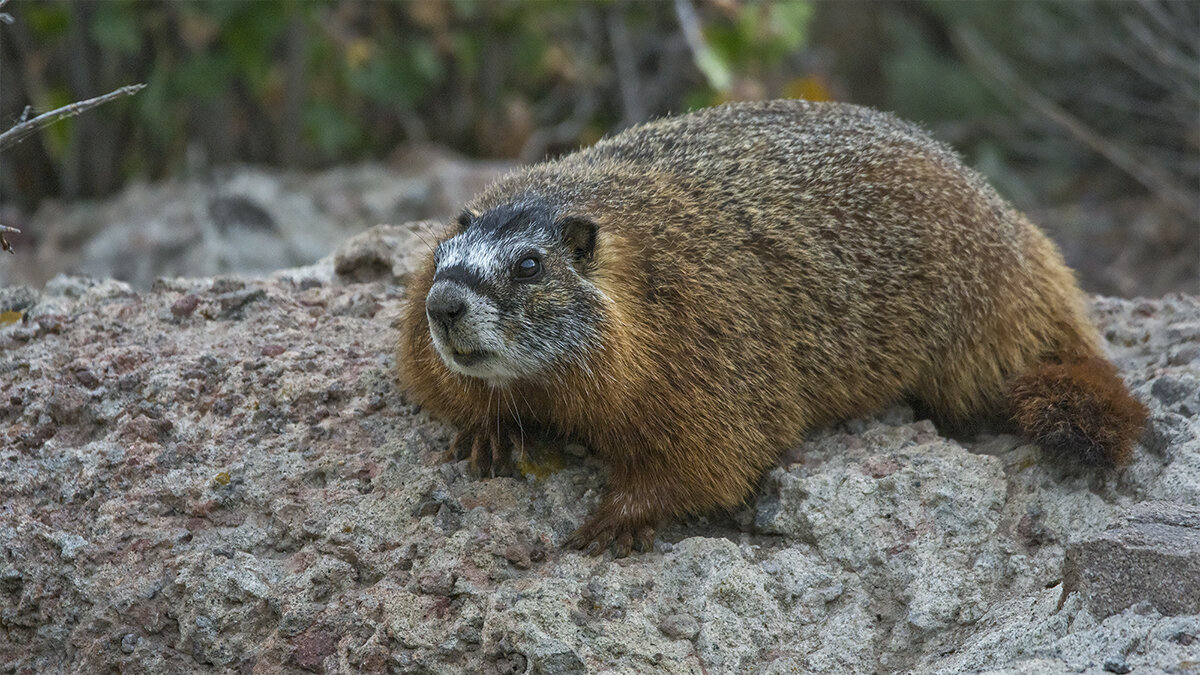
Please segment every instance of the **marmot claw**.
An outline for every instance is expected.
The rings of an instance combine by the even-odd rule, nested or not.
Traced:
[[[521,450],[521,440],[504,425],[467,427],[460,429],[451,442],[447,454],[450,461],[468,459],[471,472],[480,477],[512,476],[512,449]]]
[[[616,521],[603,514],[599,513],[594,515],[581,527],[577,529],[567,541],[565,547],[584,551],[586,555],[597,556],[612,547],[616,558],[626,557],[635,549],[640,552],[653,551],[655,530],[653,526]]]

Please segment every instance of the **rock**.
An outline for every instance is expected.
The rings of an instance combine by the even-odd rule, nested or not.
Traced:
[[[1200,378],[1187,374],[1166,374],[1155,379],[1151,387],[1151,393],[1169,409],[1189,417],[1193,417],[1200,413]]]
[[[677,639],[690,640],[695,638],[700,629],[699,623],[692,617],[684,614],[672,614],[664,619],[659,625],[660,630],[667,636]]]
[[[1093,545],[1116,546],[1104,556],[1153,556],[1165,574],[1179,572],[1174,552],[1196,532],[1194,510],[1135,502],[1200,503],[1200,421],[1186,411],[1200,363],[1176,358],[1195,342],[1200,300],[1182,296],[1133,302],[1099,297],[1092,309],[1130,386],[1152,409],[1152,423],[1129,466],[1119,472],[1086,472],[1042,463],[1039,450],[1004,433],[949,439],[904,405],[813,432],[769,471],[745,508],[671,523],[659,532],[654,551],[616,561],[560,548],[598,501],[606,479],[583,447],[546,447],[562,456],[540,477],[473,479],[462,462],[441,462],[454,429],[419,410],[393,385],[395,328],[424,225],[370,231],[311,265],[263,277],[162,278],[142,292],[118,282],[64,276],[45,286],[19,321],[0,325],[0,661],[14,672],[381,671],[410,672],[1100,672],[1105,668],[1185,672],[1200,660],[1200,615],[1145,601],[1101,617],[1106,587],[1082,578],[1063,598],[1064,556],[1077,550],[1079,564],[1097,564]],[[1131,596],[1159,598],[1151,579],[1118,578]],[[276,229],[287,222],[266,206]]]
[[[293,662],[304,670],[315,672],[325,672],[324,665],[325,658],[333,654],[336,648],[336,636],[326,631],[310,631],[293,639],[292,644],[295,650],[293,654]]]
[[[1123,675],[1132,672],[1132,667],[1122,657],[1110,657],[1104,661],[1103,667],[1104,671]]]
[[[447,223],[470,197],[512,166],[506,162],[474,162],[437,147],[418,147],[401,154],[391,166],[369,163],[306,174],[248,167],[213,170],[193,178],[132,185],[106,201],[73,205],[45,202],[29,223],[29,231],[38,234],[33,247],[0,267],[0,286],[26,283],[39,286],[58,274],[80,274],[121,279],[142,290],[161,277],[205,277],[221,274],[264,274],[283,268],[308,265],[328,254],[343,239],[381,223],[403,223],[427,218]],[[0,294],[0,314],[4,313],[5,296]]]
[[[430,250],[431,244],[444,224],[433,221],[423,221],[404,225],[375,227],[350,239],[336,249],[333,255],[334,273],[342,280],[348,283],[360,283],[374,281],[404,284],[419,267]]]
[[[121,637],[120,648],[123,653],[130,654],[135,650],[140,640],[136,634],[132,633],[127,633]]]
[[[23,312],[37,302],[38,294],[36,290],[27,286],[16,285],[0,287],[0,315]]]
[[[1095,616],[1102,619],[1132,606],[1148,607],[1165,616],[1200,614],[1200,507],[1162,502],[1144,502],[1121,514],[1121,523],[1102,533],[1072,544],[1068,547],[1063,567],[1063,594],[1078,593]]]
[[[1130,668],[1129,672],[1192,673],[1200,662],[1200,651],[1193,645],[1184,645],[1179,639],[1200,628],[1200,616],[1163,617],[1152,611],[1145,615],[1129,609],[1097,623],[1074,594],[1059,607],[1060,590],[1052,587],[1029,597],[1005,599],[995,604],[980,621],[984,628],[968,638],[949,654],[929,654],[910,671],[916,674],[948,675],[966,672],[984,672],[1016,675],[1026,673],[1100,672],[1106,668]]]

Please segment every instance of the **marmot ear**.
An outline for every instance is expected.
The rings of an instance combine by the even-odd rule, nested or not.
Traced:
[[[597,224],[592,220],[576,216],[568,216],[559,220],[558,225],[562,233],[563,242],[574,255],[577,262],[582,262],[591,258],[596,244]]]
[[[473,214],[465,210],[457,217],[456,221],[459,226],[459,232],[465,231],[471,224],[474,218]]]

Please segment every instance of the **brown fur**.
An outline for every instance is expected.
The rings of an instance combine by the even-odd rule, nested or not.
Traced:
[[[1144,405],[1129,396],[1113,365],[1095,357],[1062,364],[1043,364],[1017,379],[1010,394],[1013,407],[1013,416],[1024,434],[1046,450],[1098,466],[1121,466],[1129,460],[1133,444],[1146,421],[1147,411]]]
[[[515,424],[532,422],[585,440],[609,469],[609,493],[572,542],[598,551],[615,542],[619,555],[648,544],[662,519],[740,504],[763,472],[812,428],[872,411],[904,396],[918,399],[945,420],[965,419],[1011,409],[1032,439],[1081,449],[1083,461],[1123,462],[1142,417],[1103,355],[1072,274],[1051,242],[943,146],[893,116],[850,105],[777,101],[724,106],[637,127],[562,159],[528,168],[500,180],[467,206],[475,215],[519,199],[552,205],[558,214],[588,218],[599,226],[591,281],[609,298],[599,325],[603,347],[586,354],[585,364],[496,391],[481,381],[448,372],[432,347],[423,304],[434,274],[433,257],[412,283],[400,341],[400,377],[408,392],[435,415],[461,426],[459,448],[471,447],[472,466],[486,473],[502,466]],[[1083,443],[1058,429],[1075,423]],[[1044,407],[1058,405],[1064,414],[1047,414]]]

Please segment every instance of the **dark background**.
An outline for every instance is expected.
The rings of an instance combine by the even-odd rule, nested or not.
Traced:
[[[389,161],[405,146],[436,143],[472,157],[532,161],[575,149],[615,130],[653,117],[735,99],[790,97],[843,100],[883,108],[919,122],[958,150],[1056,239],[1090,291],[1123,295],[1200,290],[1200,2],[929,2],[826,3],[799,0],[626,2],[415,0],[410,2],[334,1],[83,2],[15,0],[4,8],[15,20],[0,27],[0,132],[16,123],[27,105],[37,113],[141,81],[144,91],[56,124],[0,155],[0,223],[26,224],[45,203],[104,198],[133,180],[161,180],[200,168],[243,163],[309,171],[361,160]],[[22,241],[36,247],[38,233],[26,229]]]

